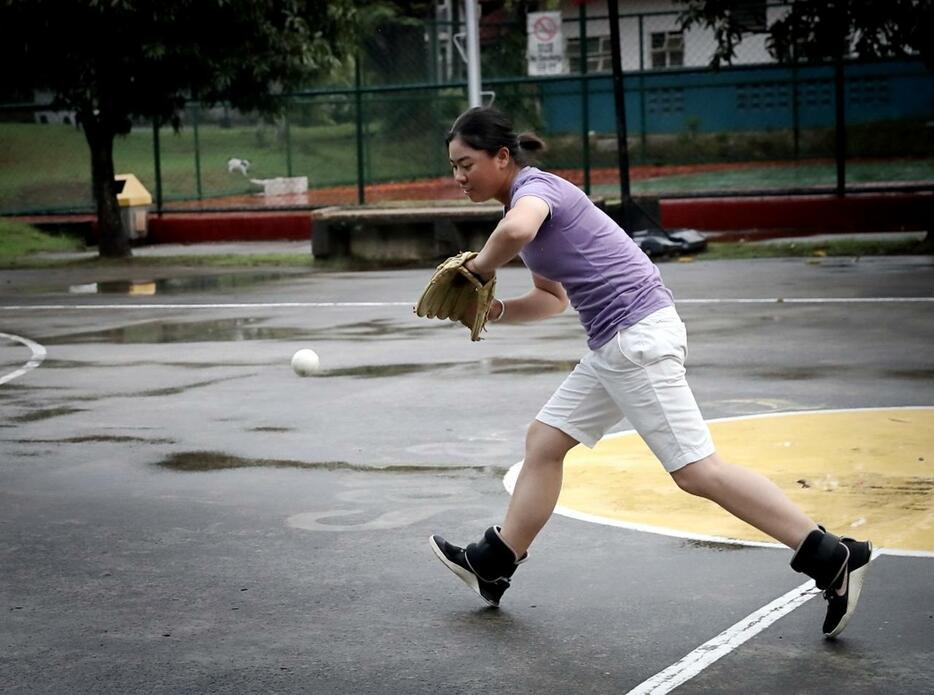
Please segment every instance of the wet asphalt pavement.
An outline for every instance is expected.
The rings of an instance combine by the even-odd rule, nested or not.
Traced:
[[[415,318],[410,309],[430,270],[343,273],[109,268],[105,271],[0,271],[0,332],[33,340],[48,352],[40,366],[0,386],[0,691],[15,693],[625,693],[804,580],[788,568],[789,553],[771,549],[708,545],[554,517],[498,610],[488,609],[436,561],[425,542],[432,531],[466,542],[501,518],[507,501],[501,474],[521,457],[525,426],[586,348],[574,313],[530,326],[493,326],[482,343],[471,343],[458,325]],[[689,330],[688,376],[706,417],[816,409],[934,404],[934,302],[717,302],[709,300],[934,297],[934,258],[898,258],[671,262],[660,266]],[[822,601],[812,599],[685,683],[676,692],[924,692],[934,684],[934,558],[883,556],[873,564],[858,615],[838,642],[821,638]],[[304,346],[319,352],[322,374],[302,380],[289,369],[290,356]],[[0,378],[31,359],[24,343],[0,339]],[[519,294],[529,286],[527,272],[511,267],[500,274],[501,295]]]

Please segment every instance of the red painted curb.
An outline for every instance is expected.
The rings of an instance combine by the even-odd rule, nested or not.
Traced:
[[[272,213],[245,211],[241,213],[199,213],[191,214],[149,215],[147,243],[191,243],[237,241],[306,240],[310,240],[313,226],[311,213]]]
[[[781,197],[669,199],[660,201],[661,224],[670,229],[686,228],[716,231],[743,230],[793,230],[800,233],[834,233],[915,230],[930,229],[934,220],[934,193],[850,194],[844,197],[829,195],[814,195]]]

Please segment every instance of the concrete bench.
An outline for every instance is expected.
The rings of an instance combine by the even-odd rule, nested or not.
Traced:
[[[340,257],[388,261],[417,261],[441,259],[465,250],[480,250],[502,216],[504,208],[498,204],[474,204],[470,205],[444,205],[409,207],[333,207],[319,209],[314,214],[312,241],[312,253],[317,258]],[[593,199],[600,208],[604,206],[603,199]]]
[[[501,205],[489,205],[375,208],[363,207],[346,208],[340,207],[323,208],[314,212],[312,243],[312,253],[317,258],[351,257],[359,259],[393,261],[409,261],[430,260],[447,257],[463,250],[479,249],[502,217],[503,209]]]

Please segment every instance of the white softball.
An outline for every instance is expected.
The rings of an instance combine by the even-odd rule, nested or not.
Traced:
[[[319,371],[320,363],[318,354],[313,350],[305,348],[296,351],[291,360],[291,366],[296,374],[303,377],[315,374]]]

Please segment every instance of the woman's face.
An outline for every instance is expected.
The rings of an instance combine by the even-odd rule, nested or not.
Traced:
[[[485,151],[475,149],[464,143],[458,136],[449,143],[449,156],[455,181],[462,189],[467,197],[474,202],[484,202],[493,198],[503,202],[507,194],[512,161],[506,148],[502,148],[493,156]]]

